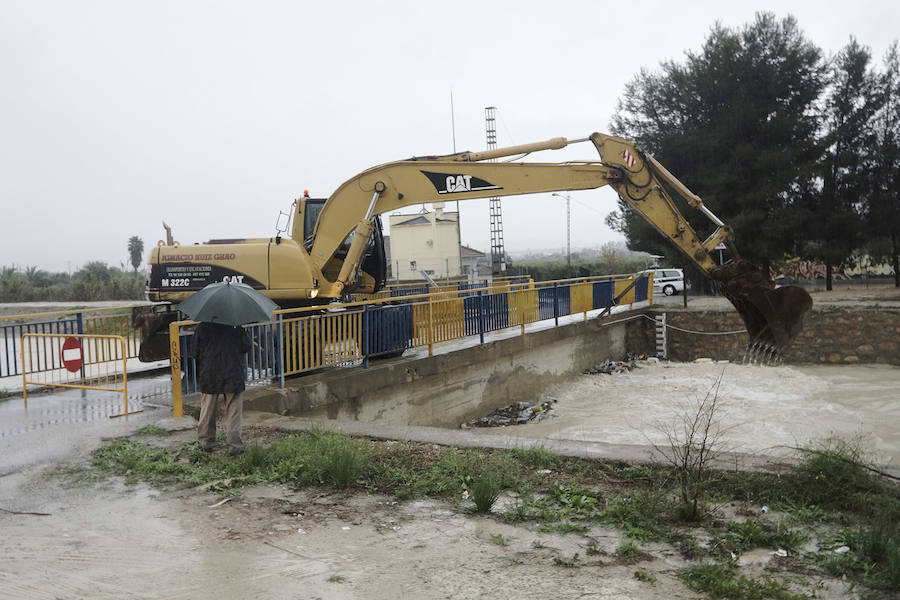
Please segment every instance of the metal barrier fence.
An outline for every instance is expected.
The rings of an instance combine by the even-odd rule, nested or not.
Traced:
[[[78,311],[64,311],[19,315],[0,317],[0,378],[21,375],[23,371],[19,358],[21,354],[21,339],[24,334],[60,334],[118,335],[125,340],[126,358],[137,358],[141,339],[139,330],[132,327],[130,308],[110,308]]]
[[[335,304],[324,307],[278,310],[274,322],[243,326],[253,341],[253,349],[246,357],[245,374],[248,384],[275,379],[283,386],[285,377],[325,367],[362,364],[367,367],[369,358],[400,353],[407,348],[427,346],[431,355],[435,344],[477,335],[483,344],[485,333],[519,326],[524,334],[526,324],[553,319],[558,326],[560,317],[583,313],[586,320],[589,311],[653,300],[651,276],[632,275],[600,278],[584,278],[541,284],[507,281],[478,288],[460,283],[454,291],[445,289],[435,293],[400,296],[362,303]],[[181,416],[183,395],[197,393],[196,370],[189,343],[194,322],[182,321],[170,324],[172,381],[175,416]]]
[[[113,417],[140,412],[128,410],[127,375],[127,350],[126,339],[119,335],[65,334],[24,333],[21,338],[21,359],[24,403],[28,401],[28,385],[96,390],[123,393],[124,412]]]

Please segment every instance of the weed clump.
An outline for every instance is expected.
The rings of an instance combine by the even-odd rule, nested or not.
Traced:
[[[740,575],[733,564],[701,564],[684,569],[679,572],[679,577],[691,588],[696,591],[707,594],[712,598],[724,598],[740,600],[750,600],[768,598],[779,600],[802,600],[807,597],[802,594],[794,594],[789,591],[786,583],[767,577],[755,579]]]
[[[807,541],[808,537],[796,530],[792,530],[783,523],[773,525],[757,520],[749,520],[742,523],[733,522],[729,524],[727,530],[717,536],[713,545],[718,555],[726,558],[732,554],[739,554],[755,548],[765,548],[791,550],[795,550]]]
[[[643,550],[632,541],[628,540],[619,546],[615,553],[615,555],[629,564],[635,564],[635,563],[651,559],[651,555]]]
[[[476,512],[483,513],[490,513],[494,505],[502,490],[501,483],[501,479],[494,473],[490,471],[484,471],[476,478],[472,487],[471,497],[475,505]]]
[[[658,580],[655,575],[643,569],[637,569],[633,575],[635,579],[648,583],[653,584]]]
[[[669,534],[671,527],[666,521],[668,515],[671,511],[671,497],[663,490],[649,490],[639,489],[614,498],[598,517],[600,522],[618,527],[624,530],[628,536],[641,541],[654,541],[664,538]]]

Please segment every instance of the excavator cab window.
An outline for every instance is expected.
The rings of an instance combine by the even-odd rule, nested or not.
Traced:
[[[374,220],[374,226],[372,234],[367,245],[366,253],[362,263],[362,270],[374,278],[375,282],[375,291],[382,290],[386,282],[387,268],[381,217],[377,215]]]
[[[387,267],[381,216],[375,216],[373,233],[368,241],[362,261],[362,270],[374,278],[376,291],[382,289],[386,283]],[[304,239],[307,249],[311,248],[314,233],[318,218],[324,206],[327,199],[323,198],[306,198],[304,209]],[[336,258],[343,260],[346,256],[356,232],[352,231],[344,240],[335,253]]]
[[[327,200],[323,198],[305,198],[303,237],[304,241],[312,238],[318,218]]]

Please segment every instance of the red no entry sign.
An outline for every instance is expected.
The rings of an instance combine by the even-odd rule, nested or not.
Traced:
[[[83,355],[81,343],[75,338],[69,336],[62,345],[61,356],[65,368],[70,372],[74,373],[80,370],[83,364]]]

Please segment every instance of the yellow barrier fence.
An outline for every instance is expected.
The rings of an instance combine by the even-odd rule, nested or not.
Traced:
[[[128,351],[125,337],[118,335],[25,333],[21,339],[21,351],[23,386],[23,400],[27,404],[27,387],[32,385],[106,391],[122,393],[124,402],[124,412],[110,417],[118,417],[143,411],[128,411],[127,366]]]

